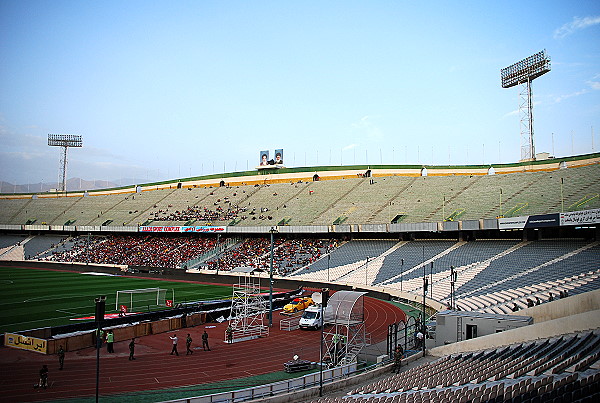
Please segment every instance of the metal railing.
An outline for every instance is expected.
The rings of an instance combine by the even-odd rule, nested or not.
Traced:
[[[299,323],[299,322],[301,318],[301,315],[295,315],[293,316],[285,317],[280,320],[280,330],[288,331],[292,331],[300,328]]]
[[[224,241],[224,244],[215,246],[214,248],[209,251],[204,253],[193,259],[191,259],[184,263],[185,267],[189,268],[195,268],[206,261],[216,256],[224,251],[228,249],[240,241],[238,237],[229,238]]]
[[[228,403],[241,402],[275,396],[275,395],[287,393],[318,386],[320,385],[320,372],[318,371],[298,378],[291,379],[239,390],[194,397],[190,397],[166,401],[162,403]],[[323,384],[332,382],[349,376],[357,371],[357,366],[355,362],[351,364],[330,369],[323,370]]]

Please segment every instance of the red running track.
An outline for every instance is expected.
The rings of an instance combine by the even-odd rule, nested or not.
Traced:
[[[104,345],[100,355],[100,396],[120,393],[157,390],[184,386],[208,384],[220,381],[234,380],[283,370],[283,363],[290,360],[296,354],[302,359],[319,361],[319,331],[283,331],[279,329],[280,314],[275,311],[272,328],[268,337],[230,344],[223,342],[227,323],[215,324],[211,323],[176,331],[179,338],[179,356],[170,355],[171,347],[170,333],[146,336],[136,339],[135,361],[129,361],[128,341],[114,343],[115,354],[108,354]],[[0,357],[0,401],[25,402],[95,396],[96,374],[96,350],[92,348],[66,353],[64,370],[59,371],[58,357],[2,347]],[[388,325],[406,318],[404,312],[392,304],[365,296],[365,319],[367,330],[371,335],[372,344],[386,340]],[[50,387],[46,389],[34,389],[33,385],[38,382],[38,373],[43,363],[48,365]],[[201,351],[201,333],[207,329],[211,351]],[[188,332],[193,339],[193,355],[185,356],[185,339]],[[240,389],[246,386],[239,380]]]

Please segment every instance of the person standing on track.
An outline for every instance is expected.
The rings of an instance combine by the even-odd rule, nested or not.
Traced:
[[[206,350],[210,351],[209,345],[208,342],[208,334],[205,329],[202,335],[202,346],[205,352]]]
[[[43,388],[46,389],[48,385],[48,370],[47,365],[44,364],[42,368],[41,370],[40,368],[39,374],[40,378],[38,386]]]
[[[177,349],[178,338],[176,333],[175,332],[173,336],[169,336],[172,341],[172,349],[170,354],[173,355],[174,353],[178,356],[179,355]]]
[[[59,361],[59,370],[63,370],[65,354],[65,352],[62,345],[60,345],[58,350],[57,353]]]
[[[193,354],[193,350],[192,352],[191,347],[192,340],[191,336],[188,332],[186,340],[186,355]]]
[[[129,352],[130,350],[129,360],[135,360],[134,356],[135,346],[135,338],[136,337],[132,338],[130,343],[129,344]]]
[[[232,343],[233,337],[233,329],[231,325],[229,325],[226,330],[226,335],[227,341],[228,343]]]
[[[114,353],[114,334],[112,330],[109,330],[106,335],[107,351],[109,353]]]
[[[104,332],[102,329],[98,329],[96,332],[96,348],[98,349],[102,348],[102,346],[104,338]]]

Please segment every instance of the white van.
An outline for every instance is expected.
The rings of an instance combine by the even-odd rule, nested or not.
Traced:
[[[303,314],[299,322],[299,327],[302,329],[317,329],[321,327],[323,322],[321,315],[321,305],[312,305],[305,309]]]

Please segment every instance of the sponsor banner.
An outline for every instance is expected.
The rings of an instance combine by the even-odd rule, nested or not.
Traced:
[[[47,353],[47,341],[43,339],[16,334],[9,333],[5,333],[5,338],[4,342],[5,346],[15,348],[28,350],[37,352],[45,354]]]
[[[560,225],[559,216],[558,212],[553,214],[537,215],[529,216],[526,224],[524,228],[530,228],[551,227],[557,227]]]
[[[586,210],[574,212],[566,212],[560,214],[560,225],[563,226],[575,225],[590,224],[595,224],[600,223],[600,209],[594,209],[590,210]]]
[[[195,232],[224,232],[226,231],[226,227],[208,226],[196,226],[194,231]]]
[[[181,232],[182,227],[178,226],[142,226],[139,228],[140,232]]]
[[[104,319],[112,319],[124,316],[136,315],[140,313],[141,312],[129,312],[125,313],[114,313],[106,314],[104,315]],[[73,321],[84,320],[95,320],[95,316],[85,316],[87,317],[71,318],[69,319]]]
[[[556,227],[560,225],[559,214],[554,214],[537,215],[529,216],[524,216],[508,218],[502,218],[498,219],[498,229],[516,229],[531,228],[552,227]]]
[[[140,232],[160,232],[164,233],[171,232],[177,233],[192,232],[202,233],[215,232],[225,232],[227,227],[217,226],[142,226],[138,228]]]
[[[528,218],[528,216],[521,216],[523,217],[502,218],[498,219],[498,229],[520,229],[524,228]]]

